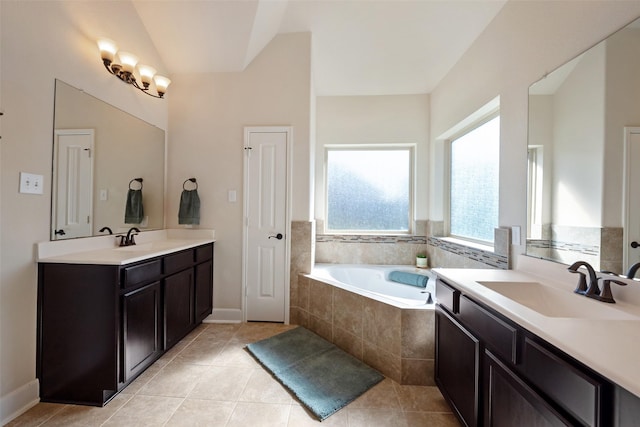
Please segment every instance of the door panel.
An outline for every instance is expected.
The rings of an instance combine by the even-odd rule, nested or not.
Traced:
[[[640,165],[640,128],[625,128],[625,148],[626,170],[625,179],[626,183],[625,188],[625,193],[626,219],[624,228],[625,238],[625,242],[624,253],[626,261],[623,266],[622,272],[626,271],[633,263],[640,262],[640,170],[637,166]]]
[[[93,161],[92,156],[94,144],[94,130],[74,130],[55,130],[55,145],[54,149],[56,166],[53,187],[55,205],[53,211],[52,236],[54,240],[88,236],[92,236],[92,206],[93,184]]]
[[[287,267],[287,243],[286,239],[287,219],[287,148],[290,136],[289,131],[275,130],[247,131],[245,143],[245,248],[244,271],[246,299],[246,320],[251,321],[270,321],[281,322],[285,320]]]

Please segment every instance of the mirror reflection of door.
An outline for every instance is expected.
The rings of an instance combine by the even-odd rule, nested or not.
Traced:
[[[92,212],[94,133],[94,129],[57,129],[54,133],[54,172],[52,190],[53,215],[52,220],[52,240],[57,240],[88,236],[92,236]]]
[[[625,168],[625,206],[626,206],[624,230],[625,236],[624,265],[622,269],[626,271],[633,263],[640,262],[640,155],[640,127],[627,127],[625,130],[625,157],[626,161]]]

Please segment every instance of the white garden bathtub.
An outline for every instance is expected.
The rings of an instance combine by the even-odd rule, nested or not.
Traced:
[[[361,295],[399,307],[433,306],[433,296],[436,277],[428,270],[406,265],[377,265],[355,264],[316,264],[310,276],[315,279]],[[405,271],[428,276],[429,278],[426,288],[422,288],[395,282],[388,280],[390,271]]]

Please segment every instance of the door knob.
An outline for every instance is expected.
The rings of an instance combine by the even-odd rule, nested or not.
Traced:
[[[635,249],[636,247],[637,249],[640,245],[637,241],[634,241],[630,243],[630,246]]]
[[[281,240],[283,238],[283,234],[279,233],[276,235],[274,235],[268,236],[268,239],[275,238],[279,240]]]
[[[66,234],[63,229],[59,229],[61,230],[56,230],[55,229],[54,234],[59,235],[64,235]]]

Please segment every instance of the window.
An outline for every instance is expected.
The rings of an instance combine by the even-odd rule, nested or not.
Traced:
[[[354,147],[326,148],[326,188],[327,193],[326,232],[398,234],[409,232],[412,219],[413,181],[413,148],[409,146],[379,147]]]
[[[535,239],[542,239],[543,207],[543,146],[530,146],[528,149],[528,192],[527,196],[528,200],[528,238]]]
[[[450,236],[493,244],[494,238],[494,230],[498,225],[499,167],[499,143],[500,119],[498,115],[453,140],[451,144],[450,175]]]

